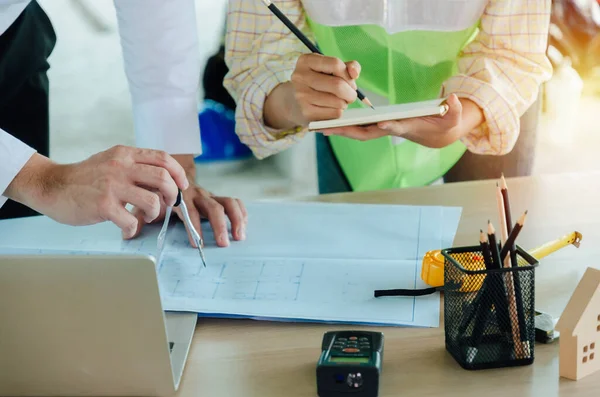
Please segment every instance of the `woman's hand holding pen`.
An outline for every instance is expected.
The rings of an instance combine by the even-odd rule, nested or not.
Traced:
[[[279,85],[268,97],[265,103],[264,116],[267,125],[275,129],[291,128],[298,126],[307,126],[309,122],[339,118],[347,107],[357,99],[357,89],[356,80],[359,76],[361,68],[358,62],[354,61],[344,63],[340,59],[313,53],[300,56],[298,60],[290,82]]]
[[[357,86],[355,82],[360,73],[360,65],[356,62],[345,63],[338,59],[317,54],[307,54],[301,56],[298,60],[295,71],[292,75],[291,80],[295,93],[295,98],[299,106],[305,124],[311,121],[339,118],[348,105],[356,100],[357,96],[356,90]]]

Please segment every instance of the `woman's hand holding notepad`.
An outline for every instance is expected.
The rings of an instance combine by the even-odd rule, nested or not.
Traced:
[[[477,118],[475,112],[481,112],[473,102],[466,100],[459,100],[456,95],[452,94],[447,98],[399,105],[394,105],[382,107],[348,110],[338,119],[311,122],[308,127],[309,131],[321,132],[326,135],[337,135],[363,141],[389,136],[401,137],[428,147],[440,148],[448,145],[465,135],[481,122],[483,115]],[[463,104],[469,107],[469,123],[465,123],[463,112],[464,108]]]

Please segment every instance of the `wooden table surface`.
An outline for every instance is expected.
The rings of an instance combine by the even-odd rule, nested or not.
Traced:
[[[395,327],[361,327],[279,323],[242,320],[199,319],[198,325],[178,396],[237,397],[301,397],[316,396],[316,367],[323,333],[332,329],[370,329],[385,332],[385,350],[379,396],[457,396],[514,397],[537,396],[549,397],[560,396],[596,397],[600,395],[600,372],[578,381],[572,381],[558,377],[558,342],[549,345],[535,344],[535,364],[524,367],[471,371],[463,370],[445,350],[443,327],[430,329],[414,329]],[[536,272],[536,309],[559,316],[587,266],[600,268],[600,173],[583,173],[540,176],[507,180],[510,192],[513,219],[525,209],[529,210],[526,225],[519,237],[519,244],[527,250],[576,230],[583,234],[581,248],[569,246],[541,260]],[[393,191],[341,194],[302,199],[306,201],[462,206],[463,212],[454,246],[477,244],[479,229],[486,226],[488,218],[497,223],[498,218],[495,194],[495,181],[481,181]]]

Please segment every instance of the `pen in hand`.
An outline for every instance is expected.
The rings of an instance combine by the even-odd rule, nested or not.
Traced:
[[[294,24],[269,0],[261,0],[273,13],[276,16],[295,34],[297,38],[303,42],[312,52],[317,54],[324,55]],[[368,98],[357,88],[356,90],[358,98],[365,104],[373,109],[374,107]]]

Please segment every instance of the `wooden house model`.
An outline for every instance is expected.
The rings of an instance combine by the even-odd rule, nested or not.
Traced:
[[[600,370],[600,270],[588,268],[582,277],[556,325],[556,329],[560,332],[559,347],[559,373],[561,377],[578,380]]]

